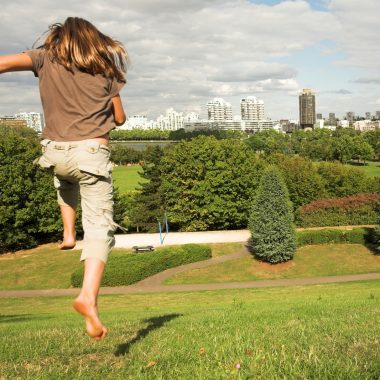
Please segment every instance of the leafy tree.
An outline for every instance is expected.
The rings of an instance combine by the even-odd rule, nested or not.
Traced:
[[[371,145],[364,139],[363,135],[358,135],[360,136],[355,136],[353,139],[353,157],[354,159],[363,160],[363,162],[372,159],[375,154],[375,152]]]
[[[256,157],[252,150],[239,140],[218,140],[214,137],[199,136],[190,141],[181,142],[165,152],[160,164],[162,176],[161,192],[164,197],[170,224],[174,228],[186,231],[217,230],[240,228],[247,226],[250,203],[258,184],[259,179],[265,163]]]
[[[375,153],[378,157],[380,154],[380,129],[376,129],[374,130],[368,131],[364,133],[361,135],[372,147],[375,152]]]
[[[241,138],[246,136],[244,132],[215,129],[202,129],[191,131],[187,131],[182,128],[175,131],[170,131],[169,138],[171,140],[190,140],[196,137],[201,136],[213,136],[217,139],[236,139]]]
[[[310,160],[306,158],[298,156],[288,156],[281,154],[275,154],[267,158],[269,162],[276,165],[280,170],[284,178],[292,202],[295,209],[304,204],[309,203],[314,200],[325,196],[324,185],[322,178],[317,171],[315,164]]]
[[[144,156],[144,153],[122,145],[117,145],[117,144],[111,146],[111,161],[119,165],[126,164],[134,164],[138,163],[143,160]]]
[[[40,170],[33,164],[33,160],[41,154],[38,138],[35,132],[28,128],[11,128],[4,126],[0,126],[0,133],[2,137],[0,141],[0,234],[0,252],[11,251],[35,246],[40,241],[48,241],[59,236],[62,228],[56,200],[56,195],[50,175]]]
[[[362,169],[347,165],[342,164],[337,162],[333,163],[323,162],[316,165],[318,174],[322,177],[323,185],[326,196],[322,196],[318,198],[329,197],[342,197],[354,195],[360,193],[375,192],[379,191],[379,179],[369,177]]]
[[[265,171],[261,179],[257,194],[254,200],[250,216],[249,224],[251,233],[250,247],[255,256],[261,260],[271,263],[278,263],[290,260],[293,258],[296,248],[296,243],[295,230],[293,224],[293,218],[292,207],[285,183],[278,169],[273,166],[269,166]]]
[[[342,163],[344,163],[352,159],[354,153],[354,149],[353,138],[350,136],[345,134],[343,135],[338,137],[334,139],[334,150],[333,157],[338,160]]]
[[[346,136],[353,137],[359,134],[360,134],[360,132],[355,130],[353,127],[346,128],[338,126],[335,131],[332,132],[332,136],[335,138],[340,138],[338,137]]]
[[[167,140],[169,136],[170,131],[155,129],[148,130],[144,129],[134,129],[132,130],[115,130],[110,132],[110,139],[117,141],[126,141],[130,140],[134,141],[151,140]]]
[[[278,152],[279,153],[289,154],[293,153],[293,149],[289,137],[283,134],[273,130],[268,130],[260,132],[254,134],[246,140],[246,144],[252,148],[254,152],[259,153],[263,153],[267,155]]]

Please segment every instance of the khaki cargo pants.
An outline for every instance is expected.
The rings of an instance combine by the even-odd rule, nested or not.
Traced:
[[[113,221],[113,192],[111,172],[110,153],[108,146],[93,141],[87,140],[76,142],[57,142],[45,139],[41,141],[43,155],[36,161],[40,166],[54,173],[54,185],[57,191],[59,205],[68,205],[74,208],[77,206],[79,192],[81,197],[82,219],[84,234],[83,248],[81,256],[81,261],[87,258],[97,258],[105,262],[114,244],[114,232],[117,226]]]

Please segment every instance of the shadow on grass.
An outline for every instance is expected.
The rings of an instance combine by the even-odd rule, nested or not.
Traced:
[[[0,324],[3,323],[10,323],[23,322],[32,320],[36,319],[40,320],[43,319],[47,319],[51,317],[42,317],[37,315],[27,314],[20,314],[18,315],[0,315]]]
[[[184,314],[170,314],[161,316],[157,317],[153,317],[142,321],[149,324],[144,328],[139,330],[134,338],[127,342],[119,345],[116,350],[114,354],[116,356],[122,356],[128,354],[129,351],[132,345],[136,343],[140,340],[144,338],[152,331],[161,328],[166,323],[170,321],[183,315]]]

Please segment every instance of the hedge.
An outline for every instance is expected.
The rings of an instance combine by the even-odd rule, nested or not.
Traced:
[[[320,199],[303,206],[299,208],[297,215],[297,225],[301,227],[333,226],[352,225],[361,225],[376,224],[378,216],[377,209],[380,196],[378,193],[361,193],[356,195],[342,198]]]
[[[204,260],[211,258],[211,247],[194,244],[188,244],[186,245],[164,248],[154,252],[134,254],[120,254],[116,253],[110,255],[104,274],[101,285],[104,286],[118,286],[129,285],[167,269],[181,265]],[[71,274],[71,285],[74,287],[81,287],[83,279],[83,265]]]
[[[371,242],[373,234],[373,229],[369,228],[354,228],[356,229],[348,230],[326,229],[318,230],[298,231],[296,235],[297,239],[297,246],[300,247],[306,245],[311,245],[326,244],[330,243],[355,244],[367,244]]]

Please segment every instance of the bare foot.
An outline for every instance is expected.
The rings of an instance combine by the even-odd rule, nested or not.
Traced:
[[[100,340],[104,338],[107,334],[108,330],[106,328],[101,322],[98,316],[97,309],[96,305],[91,304],[91,302],[87,301],[84,297],[78,296],[73,305],[74,309],[84,317],[86,324],[86,330],[88,335],[92,338],[96,340]]]
[[[59,244],[58,248],[61,250],[67,250],[75,248],[76,242],[75,238],[67,238],[69,239],[65,239]]]

